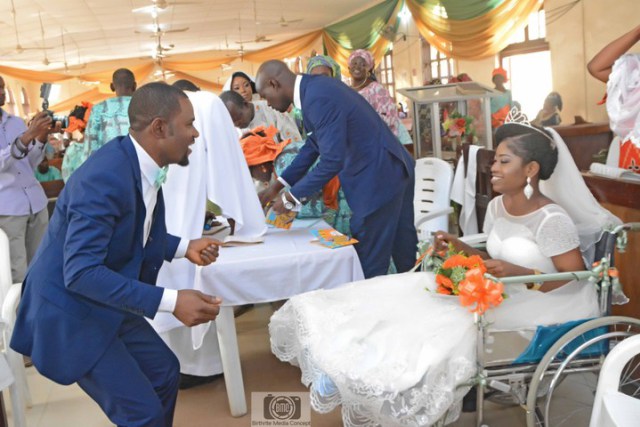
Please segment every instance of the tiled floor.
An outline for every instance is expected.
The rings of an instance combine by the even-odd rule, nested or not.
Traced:
[[[259,306],[237,319],[237,326],[247,402],[251,402],[251,392],[269,392],[306,391],[305,387],[300,383],[300,372],[297,368],[276,359],[270,352],[267,326],[272,310],[270,305]],[[107,427],[111,425],[95,403],[91,400],[76,386],[60,386],[49,381],[38,374],[34,368],[28,368],[28,379],[34,404],[26,413],[28,427]],[[228,406],[224,381],[220,379],[213,383],[192,389],[180,392],[176,412],[175,427],[222,427],[251,426],[250,414],[240,418],[231,417]],[[485,422],[492,427],[516,427],[525,425],[523,411],[519,408],[506,408],[487,404]],[[327,414],[319,414],[312,412],[312,427],[335,427],[342,426],[339,409]],[[465,427],[475,426],[475,414],[465,414],[453,425]],[[10,403],[6,401],[6,407],[10,412]]]

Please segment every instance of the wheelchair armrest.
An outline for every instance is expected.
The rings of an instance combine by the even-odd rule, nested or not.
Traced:
[[[567,272],[549,273],[537,275],[510,276],[510,277],[497,278],[485,272],[485,277],[490,278],[493,280],[502,282],[504,285],[553,281],[566,281],[587,279],[596,276],[591,270],[585,270],[583,271]]]
[[[424,223],[433,219],[437,218],[441,216],[447,215],[453,212],[453,208],[449,207],[431,211],[423,215],[421,215],[415,219],[415,227],[417,228]]]
[[[459,240],[473,247],[484,247],[486,243],[488,236],[486,233],[479,233],[477,234],[473,234],[460,237]]]

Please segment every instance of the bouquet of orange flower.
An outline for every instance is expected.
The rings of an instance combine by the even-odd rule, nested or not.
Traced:
[[[504,289],[503,284],[484,277],[487,270],[482,258],[477,255],[467,256],[462,252],[456,253],[451,244],[447,252],[442,251],[438,253],[434,252],[433,247],[428,248],[420,259],[424,269],[435,272],[435,281],[438,286],[436,292],[445,295],[455,295],[459,297],[460,303],[464,306],[470,306],[473,313],[483,314],[489,307],[497,307],[507,295],[503,294]]]
[[[445,110],[443,117],[443,122],[442,126],[446,136],[453,137],[468,135],[475,136],[475,131],[473,125],[473,117],[469,116],[464,116],[456,111],[450,114]]]

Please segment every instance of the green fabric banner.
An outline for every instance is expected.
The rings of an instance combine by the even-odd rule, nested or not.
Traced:
[[[416,0],[416,2],[422,5],[422,7],[434,10],[438,8],[445,8],[447,18],[453,20],[466,20],[478,17],[487,13],[494,9],[504,2],[504,0]]]
[[[381,33],[388,24],[390,19],[395,18],[391,24],[394,32],[397,31],[398,20],[392,15],[400,0],[385,0],[385,1],[356,15],[330,26],[324,28],[325,32],[333,39],[339,43],[343,48],[351,50],[358,49],[369,49],[381,37]]]

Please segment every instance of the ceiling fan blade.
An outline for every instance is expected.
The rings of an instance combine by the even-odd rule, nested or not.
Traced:
[[[167,33],[173,33],[184,32],[189,30],[189,27],[183,27],[185,28],[174,29],[162,31],[160,32]]]
[[[280,21],[280,25],[283,27],[285,27],[291,24],[303,21],[302,17],[301,19],[299,19],[287,20],[282,17]]]

